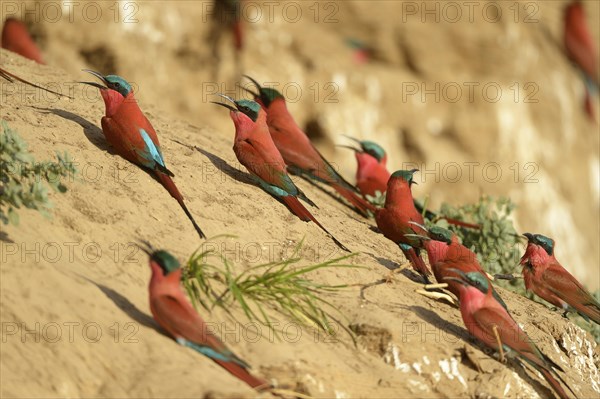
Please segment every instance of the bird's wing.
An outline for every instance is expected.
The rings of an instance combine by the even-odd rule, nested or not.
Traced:
[[[170,295],[163,295],[152,298],[152,306],[157,318],[159,319],[164,328],[173,334],[179,343],[194,349],[210,358],[223,361],[234,362],[243,367],[248,367],[248,364],[238,357],[226,347],[224,343],[209,330],[206,324],[195,311],[192,306],[185,302],[185,298],[180,298]]]
[[[546,283],[546,287],[552,292],[573,307],[572,303],[579,303],[587,307],[596,308],[596,312],[600,310],[600,305],[596,299],[569,273],[561,266],[553,263],[545,269],[541,276],[542,280]]]
[[[537,366],[547,368],[547,363],[543,360],[543,356],[536,346],[506,311],[487,306],[485,306],[473,313],[473,318],[479,327],[486,333],[487,337],[495,340],[493,327],[496,326],[502,343],[519,354],[529,362]]]
[[[143,149],[132,147],[132,148],[139,157],[142,164],[147,167],[154,170],[158,170],[170,176],[175,176],[172,172],[167,169],[164,160],[162,153],[158,145],[157,146],[145,129],[140,128],[138,130],[144,144],[144,148]]]
[[[258,140],[254,140],[250,139],[238,141],[234,149],[239,161],[250,171],[268,184],[278,187],[283,190],[289,195],[299,195],[299,190],[287,174],[283,160],[275,155],[269,155],[273,151],[277,151],[276,147],[268,148]]]

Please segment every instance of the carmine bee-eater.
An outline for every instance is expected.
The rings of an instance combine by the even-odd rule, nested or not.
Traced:
[[[4,21],[4,25],[2,31],[2,35],[1,44],[2,48],[9,50],[40,64],[45,64],[40,51],[30,35],[26,26],[21,20],[10,17]]]
[[[568,311],[576,311],[584,318],[593,320],[596,324],[600,324],[600,303],[565,269],[559,264],[554,255],[554,240],[539,234],[524,233],[524,235],[529,241],[525,252],[520,261],[526,288],[550,303],[565,311],[565,316]]]
[[[216,336],[212,333],[186,297],[180,285],[182,270],[176,258],[164,250],[152,250],[150,246],[145,243],[148,248],[142,248],[150,257],[149,264],[152,272],[152,276],[149,284],[149,298],[151,313],[158,324],[179,344],[190,348],[210,358],[234,376],[256,389],[260,390],[270,388],[270,384],[266,381],[250,374],[248,364],[237,356]]]
[[[254,177],[262,189],[281,201],[300,219],[305,222],[312,221],[333,239],[336,244],[342,249],[349,252],[349,250],[321,225],[311,213],[302,204],[298,198],[302,199],[314,206],[314,205],[294,183],[288,175],[286,169],[286,165],[280,153],[275,145],[267,127],[265,110],[256,102],[244,99],[236,101],[230,97],[221,94],[222,97],[232,102],[235,106],[216,102],[214,103],[230,110],[230,116],[235,126],[235,136],[233,149],[238,159]]]
[[[84,70],[101,79],[105,86],[94,82],[80,82],[99,88],[106,107],[106,114],[101,120],[102,129],[107,141],[116,151],[119,155],[133,163],[151,171],[182,208],[201,238],[205,238],[204,234],[185,205],[183,197],[172,180],[173,174],[166,166],[160,147],[159,141],[156,132],[137,104],[131,85],[121,77],[114,75],[104,76],[94,71]]]
[[[348,148],[354,151],[357,162],[356,181],[356,186],[363,195],[376,196],[376,192],[384,193],[387,189],[387,184],[391,174],[387,169],[386,164],[387,160],[387,156],[384,149],[375,142],[366,140],[360,140],[347,136],[345,136],[357,143],[360,148],[358,149],[352,146],[342,145],[338,146]]]
[[[272,139],[280,152],[291,173],[303,175],[331,186],[364,216],[368,216],[367,211],[375,212],[375,207],[359,195],[356,187],[346,181],[320,153],[313,145],[307,135],[299,127],[287,109],[285,98],[275,89],[261,87],[254,79],[247,76],[258,89],[256,93],[248,89],[244,89],[253,95],[255,100],[267,111],[267,123]]]
[[[560,398],[569,398],[556,377],[565,383],[553,368],[563,371],[561,367],[557,365],[550,359],[541,353],[537,347],[509,314],[505,308],[495,299],[490,288],[491,284],[485,275],[479,272],[471,272],[465,273],[454,268],[455,277],[446,277],[445,281],[454,281],[459,284],[460,294],[460,308],[463,321],[469,333],[491,348],[499,351],[502,362],[505,354],[510,357],[516,357],[525,361],[540,372]]]
[[[423,246],[424,240],[414,235],[426,236],[427,232],[421,227],[425,224],[422,216],[415,208],[410,185],[415,184],[413,180],[413,174],[418,170],[414,169],[409,171],[405,170],[400,170],[393,173],[390,178],[388,184],[385,204],[384,208],[378,208],[375,214],[376,224],[385,237],[389,239],[398,245],[415,270],[424,277],[428,284],[430,272],[420,256],[420,250]]]
[[[598,51],[587,23],[584,7],[580,0],[573,0],[565,7],[564,14],[564,44],[568,57],[577,64],[591,81],[598,85],[600,71],[598,61]]]
[[[446,280],[446,277],[456,277],[454,270],[459,270],[464,273],[473,272],[478,272],[487,277],[486,273],[480,264],[475,253],[460,243],[456,234],[447,229],[437,226],[433,226],[428,229],[428,235],[429,239],[425,239],[423,245],[427,252],[430,265],[437,282],[441,284],[447,283],[447,288],[459,299],[461,284],[453,280]],[[491,284],[492,292],[495,299],[507,310],[506,304],[494,289]]]
[[[597,92],[598,88],[600,71],[599,68],[598,51],[587,23],[584,7],[580,0],[573,0],[564,8],[564,29],[563,36],[564,44],[567,55],[581,70],[585,76],[585,90],[584,107],[586,112],[591,119],[596,121],[596,116],[593,107],[593,103],[590,92]]]
[[[340,147],[348,148],[354,151],[357,160],[356,185],[362,194],[374,197],[377,191],[383,194],[387,189],[387,184],[391,175],[386,166],[387,159],[387,155],[384,149],[379,145],[371,141],[362,141],[349,136],[344,136],[354,141],[360,146],[360,149],[345,145],[337,145]],[[444,218],[449,224],[474,229],[480,229],[481,226],[445,217],[440,217],[432,211],[426,210],[415,200],[415,207],[426,219],[434,221]]]

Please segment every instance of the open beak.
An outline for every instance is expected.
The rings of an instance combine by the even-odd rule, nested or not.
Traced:
[[[429,237],[417,234],[409,233],[403,235],[406,237],[413,238],[417,238],[427,241],[433,240]]]
[[[358,152],[362,152],[362,151],[351,146],[347,145],[334,145],[337,147],[346,148],[358,153]]]
[[[460,278],[453,277],[447,276],[449,277],[445,277],[442,279],[446,282],[451,281],[453,281],[466,286],[469,285],[467,282]]]
[[[458,269],[454,268],[448,268],[447,271],[457,274],[460,277],[452,277],[448,276],[443,278],[445,280],[456,281],[464,285],[470,285],[466,279],[468,279],[467,278],[466,274],[462,271]]]
[[[243,90],[252,95],[254,99],[255,98],[260,97],[259,94],[243,86],[238,84],[238,88],[239,87]]]
[[[102,85],[96,82],[78,82],[96,87],[102,90],[108,89],[107,85],[108,83],[105,78],[104,76],[99,73],[92,70],[84,69],[81,71],[87,72],[95,76],[101,80],[104,84],[105,85]]]
[[[409,221],[408,223],[419,227],[425,231],[428,231],[428,229],[424,226],[418,223],[413,221]]]
[[[524,233],[523,236],[527,238],[527,240],[531,242],[532,240],[533,242],[534,236],[534,235],[530,233]]]
[[[244,75],[242,76],[250,80],[255,86],[258,91],[256,93],[250,90],[243,87],[241,88],[248,92],[252,94],[255,97],[260,97],[260,92],[262,87],[260,85],[256,80],[247,75]]]
[[[144,252],[148,255],[151,256],[155,251],[152,246],[148,241],[140,239],[138,242],[137,246]]]
[[[211,103],[222,106],[230,110],[231,111],[236,112],[239,110],[235,107],[231,106],[231,105],[218,102],[211,101]],[[221,93],[218,93],[216,94],[222,97],[231,102],[237,106],[237,105],[234,99],[228,96]]]
[[[343,134],[341,135],[359,144],[361,143],[360,140],[356,139],[356,138]]]
[[[466,274],[460,270],[458,269],[453,268],[449,268],[448,271],[456,274],[461,277],[453,277],[447,276],[449,277],[444,277],[443,280],[448,281],[455,281],[464,285],[470,285],[466,280]]]

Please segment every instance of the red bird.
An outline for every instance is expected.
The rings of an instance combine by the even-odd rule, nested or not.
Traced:
[[[303,206],[298,197],[315,206],[293,182],[286,172],[286,165],[280,153],[274,143],[266,123],[267,117],[263,108],[256,102],[244,99],[236,101],[230,97],[221,94],[222,97],[232,102],[236,107],[221,103],[214,103],[230,110],[230,115],[236,129],[233,149],[237,158],[252,174],[262,189],[286,204],[291,211],[300,219],[305,222],[312,221],[333,239],[332,240],[343,250],[351,252],[320,224],[312,214]]]
[[[30,35],[26,25],[22,22],[14,18],[10,17],[5,20],[2,32],[2,48],[9,50],[40,64],[45,64],[40,51]]]
[[[428,277],[431,273],[420,256],[420,250],[423,246],[423,240],[415,235],[426,236],[427,232],[422,228],[418,226],[424,226],[424,221],[422,216],[415,208],[410,185],[415,184],[413,180],[413,174],[418,170],[414,169],[410,171],[402,170],[394,172],[389,180],[387,190],[385,208],[377,209],[375,216],[377,226],[386,237],[398,245],[415,270],[424,277],[427,283],[429,283]]]
[[[469,333],[491,348],[499,351],[501,360],[504,360],[504,354],[524,360],[541,373],[552,388],[562,398],[569,398],[557,379],[563,380],[552,368],[564,371],[550,359],[543,355],[532,341],[505,309],[493,296],[489,281],[484,274],[477,272],[464,273],[456,268],[451,271],[456,273],[456,277],[446,277],[445,281],[456,281],[460,288],[460,308],[463,321]]]
[[[85,70],[100,79],[106,86],[93,82],[80,82],[99,88],[106,107],[106,115],[101,119],[102,129],[107,141],[116,151],[119,155],[133,163],[150,170],[167,190],[177,201],[188,217],[201,238],[205,238],[204,234],[185,205],[183,197],[172,180],[174,174],[166,167],[156,132],[137,104],[131,85],[121,77],[114,75],[105,76],[93,71]]]
[[[564,12],[564,44],[568,57],[577,64],[586,75],[590,79],[597,85],[599,80],[598,52],[591,33],[588,26],[583,5],[580,0],[574,0],[569,3]]]
[[[480,264],[475,253],[463,245],[459,243],[457,235],[450,231],[439,226],[432,226],[428,231],[429,240],[425,240],[423,244],[427,252],[430,266],[438,283],[446,283],[448,289],[459,299],[461,284],[453,280],[447,280],[446,277],[457,277],[453,270],[459,270],[465,273],[472,272],[477,272],[487,277],[487,274]],[[506,309],[508,308],[491,284],[493,297]]]
[[[363,195],[368,195],[375,198],[377,192],[382,194],[386,192],[389,179],[391,174],[387,169],[386,164],[387,160],[387,156],[384,149],[375,142],[365,140],[363,141],[347,136],[345,136],[357,143],[360,147],[360,150],[350,146],[341,145],[341,147],[349,148],[354,151],[357,162],[356,181],[356,186]]]
[[[524,233],[528,240],[528,246],[520,262],[524,278],[526,288],[545,300],[565,311],[565,316],[568,311],[576,311],[584,318],[593,320],[596,324],[600,324],[600,303],[565,269],[561,266],[554,256],[554,240],[539,234]]]
[[[210,358],[234,376],[257,390],[270,389],[270,384],[263,379],[253,376],[248,370],[250,366],[228,349],[224,343],[208,329],[205,323],[187,299],[180,286],[182,271],[176,258],[166,251],[154,251],[146,244],[149,248],[144,250],[150,257],[149,264],[152,271],[152,275],[149,286],[149,298],[151,313],[158,324],[179,344],[190,348]]]
[[[351,204],[355,207],[358,212],[364,216],[368,216],[368,211],[375,212],[375,207],[359,196],[358,191],[352,184],[348,183],[318,151],[313,145],[308,137],[299,127],[287,109],[285,98],[277,90],[261,87],[254,79],[245,76],[255,84],[259,92],[255,93],[247,89],[254,97],[255,101],[259,103],[267,112],[267,123],[272,139],[279,150],[291,173],[306,176],[329,185],[333,188]]]
[[[572,0],[564,10],[564,44],[567,55],[583,72],[585,76],[585,85],[584,109],[592,120],[596,121],[590,90],[597,91],[600,71],[598,61],[598,52],[587,23],[584,7],[580,0]]]

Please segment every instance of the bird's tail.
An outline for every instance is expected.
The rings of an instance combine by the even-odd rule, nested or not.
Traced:
[[[431,273],[425,264],[422,258],[417,253],[415,249],[411,247],[406,244],[401,244],[400,247],[404,254],[410,262],[415,270],[424,277],[427,282],[429,282],[429,277],[428,277]]]
[[[331,186],[343,197],[354,206],[361,215],[368,217],[369,215],[368,210],[375,214],[376,207],[361,197],[356,193],[340,184],[332,183]]]
[[[479,230],[482,227],[479,225],[466,222],[438,215],[430,210],[424,210],[423,206],[419,202],[415,200],[414,203],[415,207],[419,213],[424,214],[425,218],[431,221],[435,221],[441,219],[446,220],[449,224],[457,226],[462,227]]]
[[[540,366],[539,370],[545,379],[555,392],[561,399],[569,399],[569,396],[568,396],[558,380],[554,376],[551,370]],[[558,374],[555,375],[562,380]]]
[[[259,391],[269,390],[272,386],[269,382],[259,377],[252,375],[247,369],[236,363],[213,359],[213,360],[230,373],[237,378],[246,383],[251,387]]]
[[[206,235],[202,231],[196,222],[186,206],[184,202],[183,197],[173,181],[170,176],[161,172],[157,171],[156,174],[159,179],[161,183],[170,194],[174,198],[175,198],[185,213],[192,223],[195,229],[201,238],[206,238]]]
[[[295,196],[288,195],[286,196],[280,197],[283,201],[297,217],[301,220],[306,222],[311,221],[313,222],[320,228],[329,235],[336,244],[344,251],[352,252],[346,247],[331,234],[325,227],[320,224],[317,220],[304,206]]]
[[[595,322],[600,325],[600,306],[595,301],[593,297],[589,294],[591,298],[592,303],[584,304],[575,308],[577,312]]]

